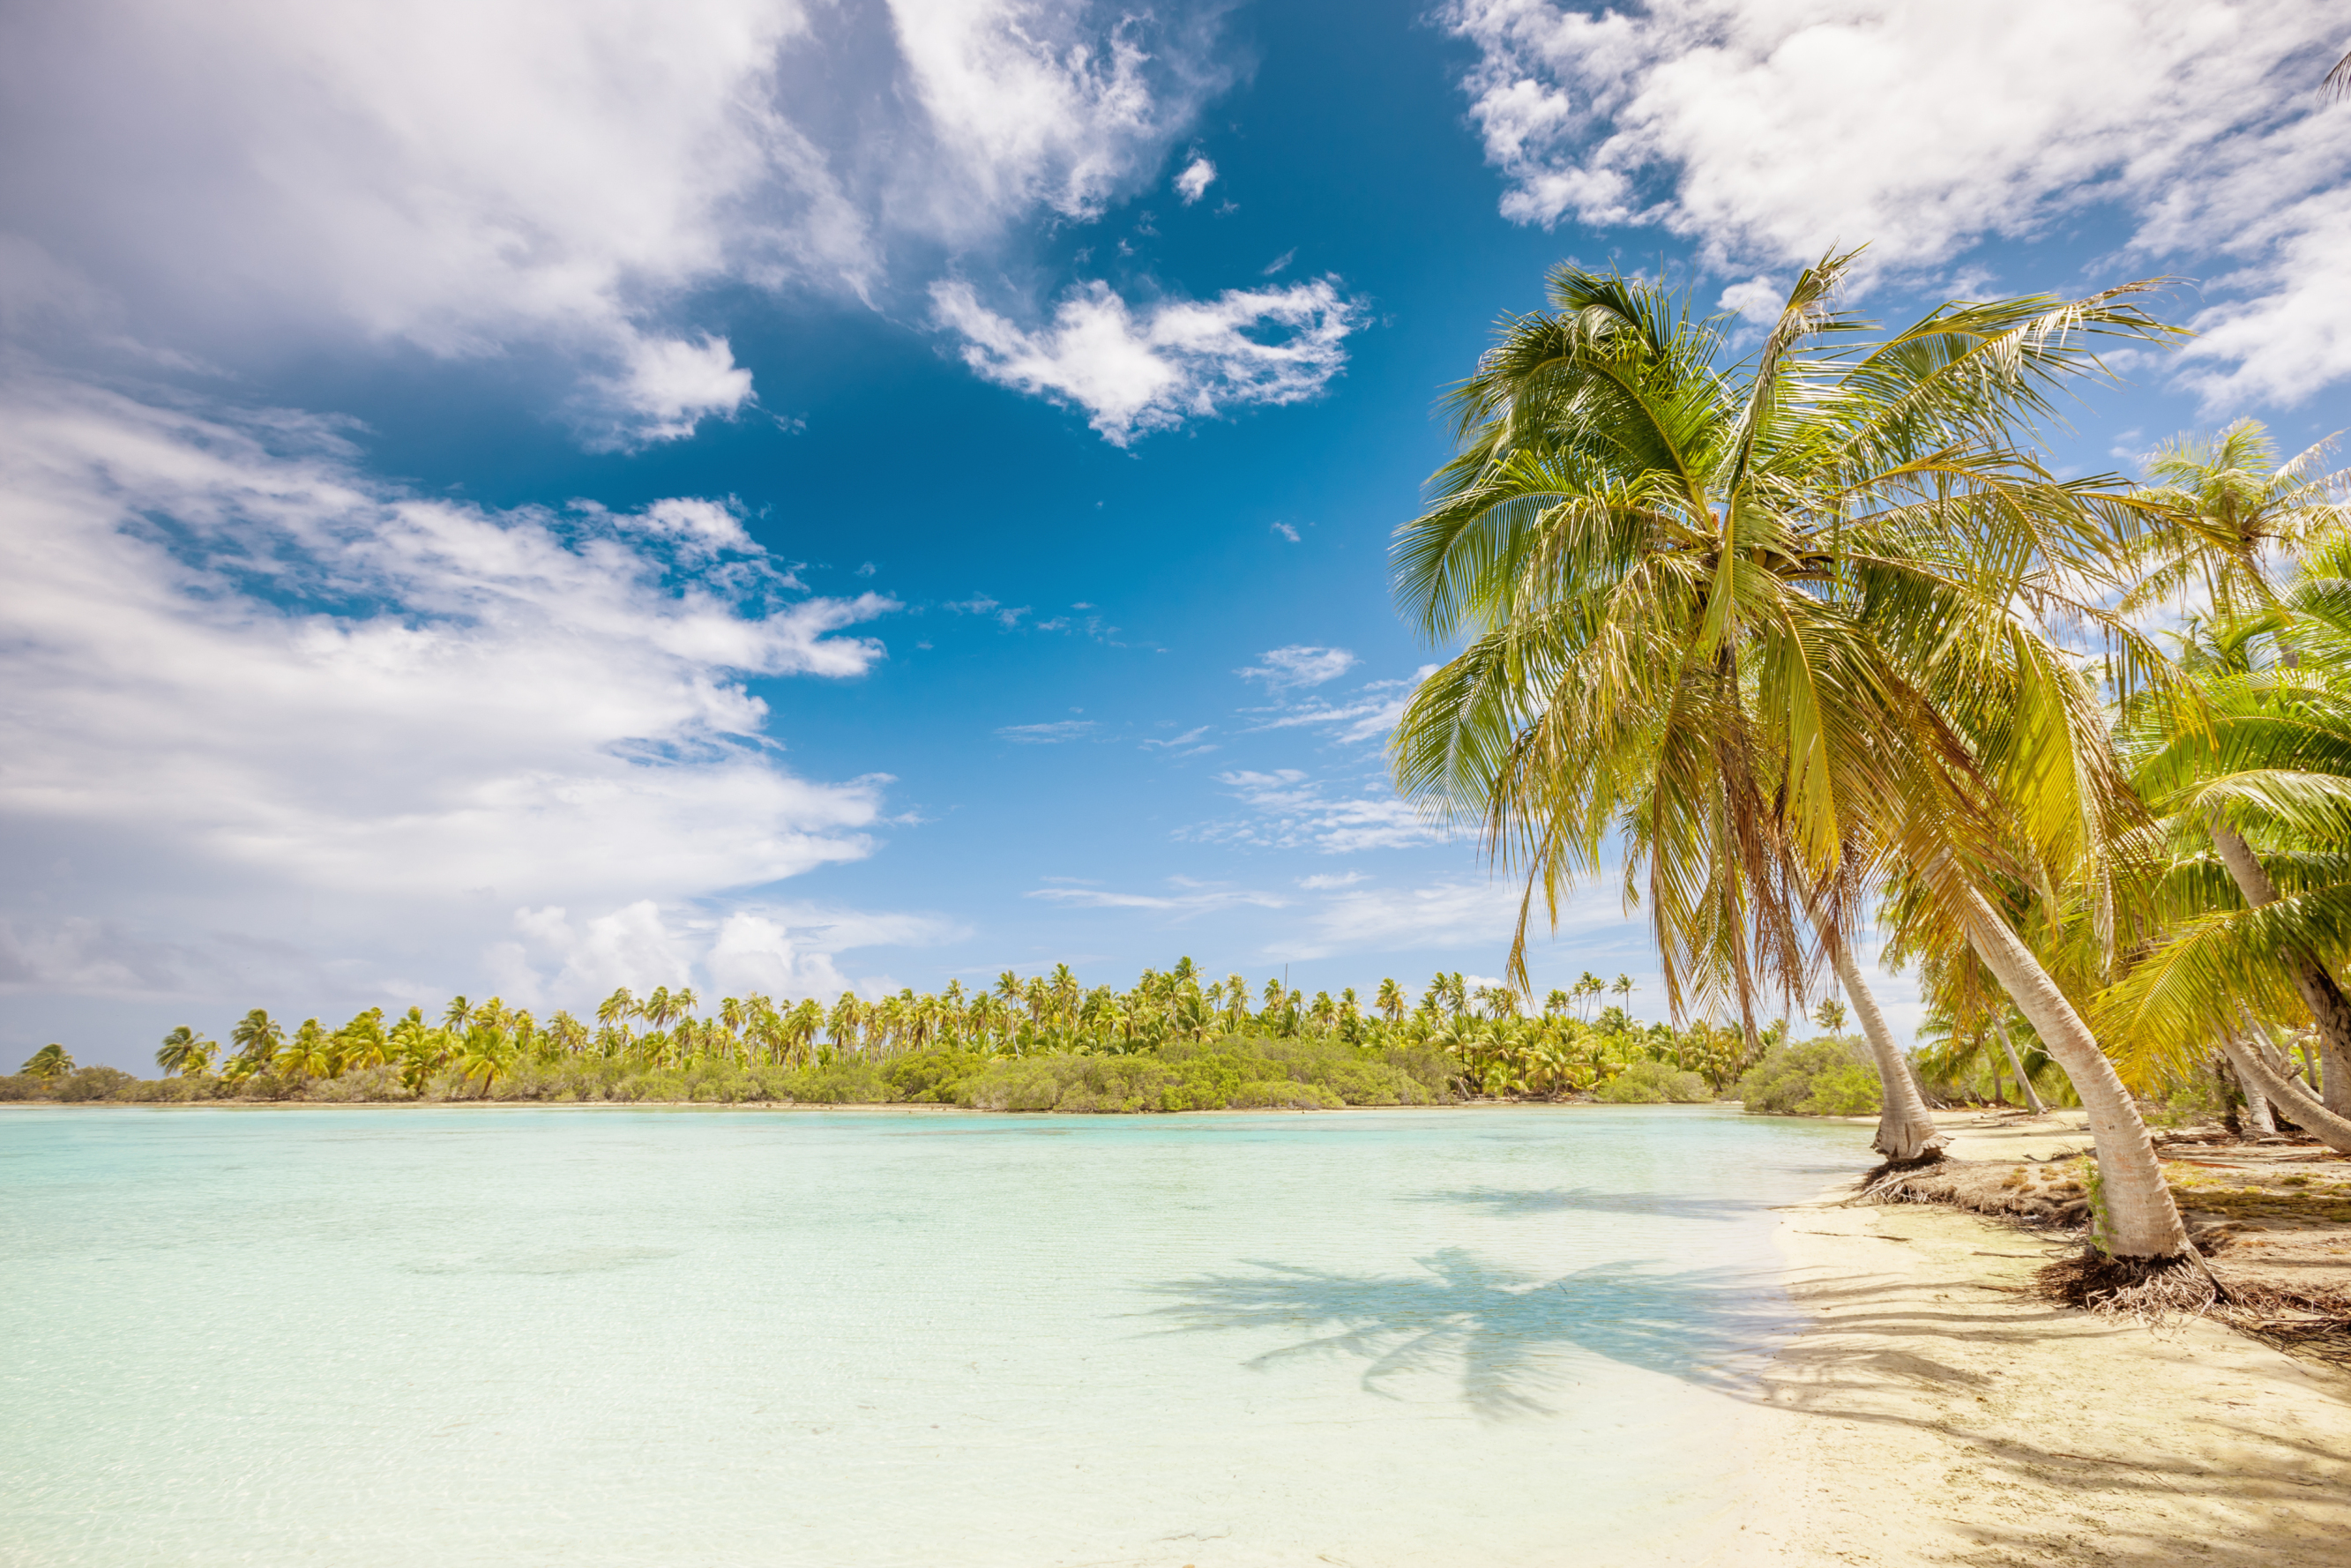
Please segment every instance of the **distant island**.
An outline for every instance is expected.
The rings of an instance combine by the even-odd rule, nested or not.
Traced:
[[[311,1018],[288,1030],[263,1009],[251,1009],[231,1030],[229,1053],[189,1026],[172,1030],[155,1054],[164,1076],[148,1081],[110,1067],[77,1067],[64,1045],[49,1045],[0,1084],[0,1099],[96,1103],[509,1101],[695,1103],[948,1104],[986,1111],[1142,1112],[1434,1104],[1481,1099],[1698,1103],[1740,1092],[1761,1108],[1793,1113],[1869,1114],[1880,1108],[1876,1078],[1859,1045],[1836,1033],[1844,1012],[1832,1001],[1815,1014],[1826,1036],[1797,1042],[1787,1019],[1754,1033],[1702,1019],[1678,1029],[1631,1016],[1632,979],[1585,974],[1531,1009],[1513,989],[1439,973],[1415,999],[1393,977],[1378,982],[1367,1009],[1354,988],[1310,994],[1272,978],[1255,991],[1239,974],[1207,980],[1188,957],[1124,990],[1082,986],[1066,965],[1025,980],[1008,970],[989,990],[840,997],[833,1004],[728,997],[705,1014],[692,989],[615,990],[586,1020],[455,997],[434,1019],[415,1005],[395,1019],[373,1008],[332,1029]],[[1947,1051],[1923,1066],[1948,1103],[1997,1101],[2003,1083],[1977,1053]]]

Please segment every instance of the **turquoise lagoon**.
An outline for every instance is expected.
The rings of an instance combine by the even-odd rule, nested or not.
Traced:
[[[1791,1328],[1769,1212],[1865,1165],[1866,1132],[1663,1106],[1127,1117],[498,1108],[20,1109],[0,1114],[0,1554],[9,1564],[745,1564],[872,1565],[1605,1564],[1672,1561],[1738,1510],[1761,1365]]]

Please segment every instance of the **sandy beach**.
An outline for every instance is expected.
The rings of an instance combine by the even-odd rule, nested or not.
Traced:
[[[2029,1292],[2030,1274],[2067,1244],[1938,1206],[1842,1207],[1845,1187],[1784,1213],[1779,1231],[1795,1299],[1815,1321],[1772,1364],[1756,1462],[1753,1518],[1730,1525],[1718,1562],[1758,1564],[2213,1565],[2332,1568],[2351,1560],[2351,1375],[2200,1320],[2149,1327],[2057,1307]],[[2077,1112],[2022,1126],[1950,1118],[1959,1159],[2039,1159],[2086,1145]]]

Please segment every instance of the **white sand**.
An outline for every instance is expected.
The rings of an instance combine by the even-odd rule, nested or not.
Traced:
[[[2030,1273],[2062,1246],[1952,1210],[1925,1206],[1839,1207],[1840,1192],[1785,1214],[1781,1233],[1795,1297],[1818,1321],[1773,1364],[1749,1521],[1729,1525],[1713,1560],[1726,1564],[2221,1565],[2225,1568],[2344,1568],[2351,1563],[2351,1377],[2200,1321],[2154,1329],[2059,1308],[2022,1292]],[[2019,1157],[2085,1145],[2076,1112],[2064,1124],[1973,1130],[1970,1118],[1952,1152],[1963,1158]]]

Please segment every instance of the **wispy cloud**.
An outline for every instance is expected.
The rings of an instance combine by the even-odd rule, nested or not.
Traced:
[[[1329,873],[1311,875],[1299,879],[1298,885],[1311,891],[1330,891],[1353,886],[1368,880],[1366,873],[1360,872],[1350,872],[1343,874]]]
[[[1059,721],[998,727],[994,733],[1001,738],[1022,744],[1052,744],[1086,738],[1097,727],[1094,721],[1083,720]]]
[[[962,359],[977,374],[999,384],[1085,409],[1092,427],[1113,444],[1126,446],[1140,435],[1246,406],[1287,404],[1312,398],[1344,367],[1344,339],[1358,325],[1359,311],[1327,277],[1278,287],[1228,291],[1209,300],[1164,299],[1137,308],[1098,280],[1077,288],[1060,300],[1049,323],[1029,329],[983,305],[970,284],[958,280],[937,283],[930,289],[935,322],[966,340]]]
[[[1264,892],[1190,884],[1186,891],[1165,894],[1120,893],[1093,888],[1058,886],[1033,889],[1023,895],[1075,907],[1147,910],[1185,917],[1242,906],[1288,908],[1290,901],[1280,895]],[[1184,878],[1170,878],[1171,883],[1184,885]]]
[[[1270,524],[1270,531],[1289,542],[1299,543],[1301,539],[1301,535],[1297,528],[1288,522],[1277,521]]]
[[[1331,854],[1439,842],[1444,835],[1393,794],[1376,786],[1336,793],[1301,769],[1283,768],[1269,771],[1237,769],[1216,776],[1250,812],[1249,816],[1204,823],[1183,831],[1178,836],[1198,841],[1237,843],[1278,848],[1312,848]]]
[[[1210,727],[1203,725],[1177,736],[1163,738],[1146,737],[1137,743],[1142,748],[1165,750],[1179,756],[1196,756],[1219,749],[1214,743],[1203,743],[1202,737],[1210,733]]]
[[[1270,690],[1283,690],[1321,685],[1345,674],[1360,662],[1354,653],[1342,648],[1302,645],[1292,645],[1269,650],[1259,656],[1261,663],[1234,671],[1243,678],[1262,682]]]

